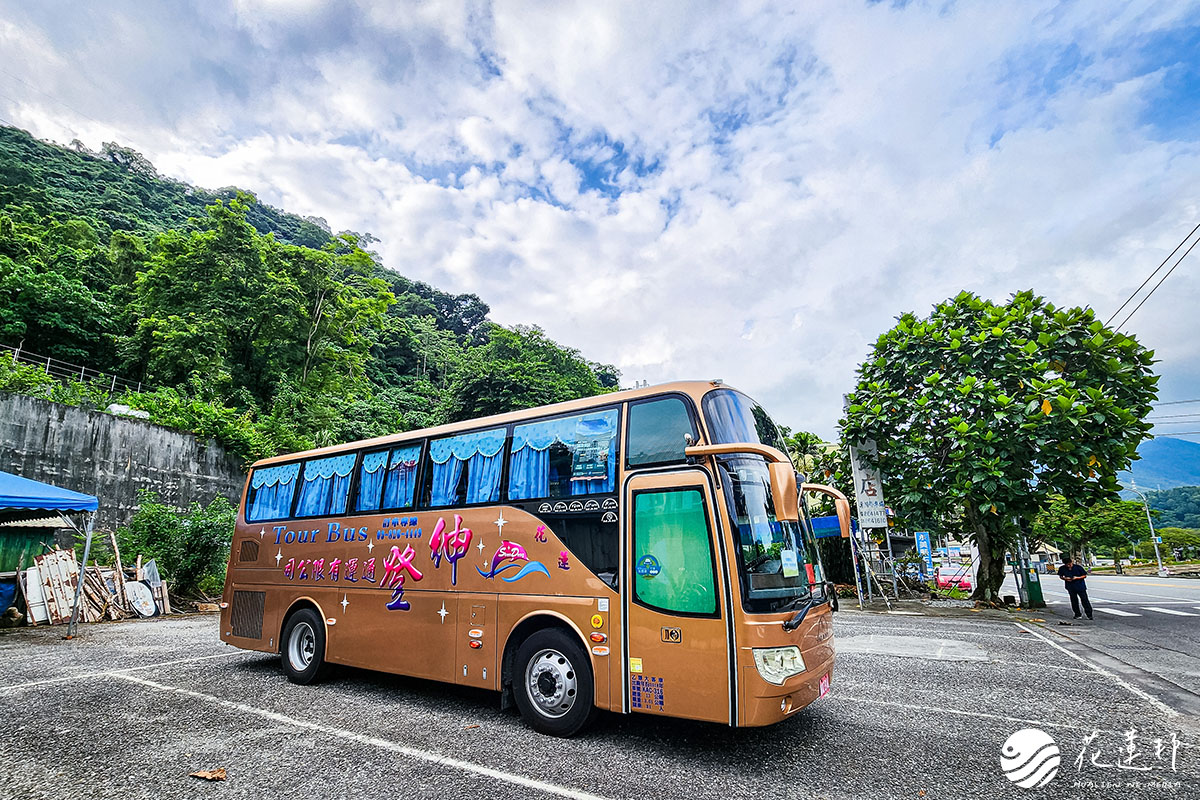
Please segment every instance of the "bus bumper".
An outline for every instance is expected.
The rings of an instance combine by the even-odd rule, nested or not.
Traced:
[[[779,722],[829,693],[833,677],[834,655],[832,641],[803,651],[806,671],[788,679],[781,685],[772,684],[764,680],[753,665],[743,667],[740,681],[739,726],[752,727],[769,725]]]

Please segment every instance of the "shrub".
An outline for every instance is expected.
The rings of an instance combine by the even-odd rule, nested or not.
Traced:
[[[234,528],[236,509],[227,499],[218,496],[206,506],[196,503],[182,511],[161,503],[156,493],[144,491],[139,494],[139,507],[126,527],[118,529],[117,536],[122,552],[130,558],[140,555],[145,559],[154,558],[162,575],[170,581],[174,594],[215,596],[223,585],[230,544]]]

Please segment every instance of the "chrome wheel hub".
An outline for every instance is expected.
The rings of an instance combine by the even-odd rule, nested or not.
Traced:
[[[528,696],[539,713],[552,718],[560,717],[570,711],[576,701],[578,688],[575,669],[568,659],[561,653],[551,648],[539,652],[531,659],[526,669],[525,684]]]
[[[315,632],[308,622],[300,622],[293,629],[288,644],[288,657],[291,667],[298,672],[303,672],[311,665],[315,656],[316,641]]]

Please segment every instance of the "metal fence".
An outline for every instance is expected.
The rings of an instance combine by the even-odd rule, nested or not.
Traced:
[[[21,348],[0,344],[0,357],[8,355],[14,363],[22,363],[39,366],[53,377],[61,381],[70,380],[89,383],[106,388],[113,393],[126,390],[138,392],[152,389],[139,381],[132,381],[88,367],[33,353]]]

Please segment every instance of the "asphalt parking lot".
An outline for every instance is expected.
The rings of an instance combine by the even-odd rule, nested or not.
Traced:
[[[842,612],[835,616],[839,653],[832,694],[777,727],[743,730],[642,716],[601,715],[594,727],[572,741],[541,737],[525,727],[515,712],[501,712],[494,694],[370,672],[344,669],[319,687],[297,687],[284,680],[275,658],[231,649],[217,641],[217,618],[202,616],[86,626],[80,639],[65,641],[60,628],[25,629],[0,633],[0,796],[15,798],[472,798],[826,798],[1200,797],[1200,731],[1196,721],[1116,674],[1094,666],[1053,629],[1014,619],[946,618]],[[1044,789],[1020,789],[1000,769],[1001,745],[1018,729],[1038,727],[1055,739],[1062,753],[1058,775]],[[229,779],[211,783],[187,776],[192,771],[225,766]],[[1124,732],[1135,729],[1133,751]]]

